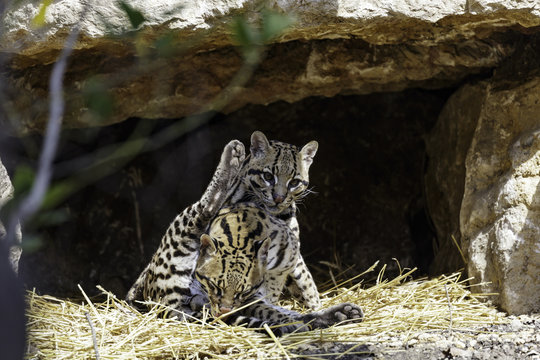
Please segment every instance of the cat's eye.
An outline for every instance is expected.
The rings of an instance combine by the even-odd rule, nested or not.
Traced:
[[[273,182],[274,178],[273,174],[272,174],[269,172],[263,172],[263,174],[262,175],[264,180],[268,182]]]
[[[221,291],[219,288],[215,283],[211,281],[207,281],[207,284],[209,288],[209,290],[217,295],[220,295]]]
[[[253,289],[249,288],[246,290],[244,290],[234,295],[234,297],[237,301],[238,300],[242,301],[251,296]]]
[[[297,187],[300,183],[300,180],[298,179],[292,179],[289,183],[289,188],[293,188]]]
[[[213,290],[214,294],[217,296],[221,296],[222,294],[222,292],[220,288],[216,286],[215,286]]]

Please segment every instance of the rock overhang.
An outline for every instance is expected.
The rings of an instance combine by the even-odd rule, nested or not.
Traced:
[[[231,112],[249,103],[264,104],[280,100],[294,102],[309,96],[332,96],[336,94],[365,94],[374,92],[395,91],[413,87],[434,88],[454,86],[467,76],[491,69],[512,53],[520,35],[535,31],[540,24],[540,6],[534,1],[517,3],[510,1],[489,2],[485,1],[465,2],[399,1],[387,6],[384,2],[362,3],[351,1],[319,1],[313,2],[279,1],[272,2],[248,1],[148,2],[140,0],[128,3],[143,14],[145,19],[134,36],[119,36],[131,32],[129,19],[117,3],[102,0],[95,2],[86,11],[82,1],[65,0],[52,3],[45,13],[45,26],[36,30],[32,22],[40,10],[40,3],[22,2],[4,15],[0,50],[4,55],[4,77],[12,90],[9,97],[14,108],[25,114],[21,132],[42,129],[45,117],[46,87],[49,72],[74,24],[81,25],[81,36],[76,46],[66,78],[68,103],[75,105],[66,111],[65,127],[76,127],[105,125],[122,121],[130,117],[167,118],[181,117],[201,111],[203,105],[226,88],[228,82],[241,67],[243,60],[232,39],[230,23],[240,16],[253,23],[257,22],[262,6],[267,5],[275,12],[292,15],[296,22],[269,45],[268,55],[262,62],[250,82],[243,85],[241,93],[220,111]],[[108,120],[96,124],[88,119],[80,91],[90,76],[104,76],[121,71],[128,66],[139,72],[108,86],[112,96],[119,102],[116,110]],[[164,92],[149,94],[145,85],[155,75],[138,67],[137,60],[143,56],[141,48],[155,48],[155,42],[168,33],[186,49],[155,67],[168,73]],[[119,98],[134,98],[124,104]]]

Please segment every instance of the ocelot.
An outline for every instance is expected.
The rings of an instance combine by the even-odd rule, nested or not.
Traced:
[[[304,331],[309,329],[326,327],[345,320],[358,321],[362,319],[362,310],[355,304],[340,304],[327,309],[303,315],[276,305],[284,287],[287,278],[293,271],[300,255],[299,243],[284,220],[275,217],[253,204],[241,203],[231,207],[222,209],[210,225],[209,234],[201,235],[200,252],[195,272],[196,283],[202,302],[209,301],[211,313],[214,317],[222,316],[227,323],[259,328],[266,324],[274,327],[273,332],[279,335],[293,331]],[[313,283],[309,271],[299,274],[305,284]],[[317,289],[313,286],[304,292],[310,296],[318,296]]]
[[[318,147],[317,142],[312,141],[299,150],[296,146],[276,141],[268,141],[262,132],[254,132],[251,138],[250,154],[245,157],[243,144],[235,140],[226,145],[213,178],[200,200],[186,209],[176,217],[169,227],[151,261],[141,274],[128,293],[127,300],[132,303],[136,300],[153,299],[175,309],[177,315],[185,315],[200,316],[200,309],[209,300],[199,287],[194,275],[201,246],[201,236],[208,230],[209,224],[221,208],[230,207],[250,201],[253,207],[258,207],[271,218],[285,225],[292,243],[299,247],[299,229],[296,217],[296,202],[308,193],[309,176],[308,171]],[[288,272],[285,280],[287,288],[293,297],[310,309],[317,309],[320,305],[319,295],[312,278],[299,252]],[[276,290],[270,303],[280,294],[282,289]]]

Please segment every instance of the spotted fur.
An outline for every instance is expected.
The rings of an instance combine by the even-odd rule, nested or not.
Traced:
[[[245,158],[245,149],[243,144],[237,140],[233,140],[225,146],[219,163],[210,183],[200,200],[183,210],[169,226],[156,252],[149,263],[129,290],[125,300],[137,307],[136,301],[151,300],[158,301],[174,309],[173,315],[198,315],[198,310],[196,294],[192,293],[193,272],[198,257],[199,241],[200,237],[207,228],[210,222],[231,194],[227,190],[234,187],[237,176]]]
[[[362,310],[354,304],[342,304],[323,311],[302,315],[278,306],[277,302],[285,286],[286,280],[293,272],[300,256],[300,245],[285,221],[276,217],[250,203],[241,203],[229,208],[223,208],[211,223],[209,233],[201,236],[200,254],[197,263],[194,287],[200,289],[200,297],[206,295],[213,317],[224,316],[229,323],[246,325],[250,327],[261,327],[265,324],[277,327],[273,330],[279,334],[329,326],[344,320],[358,321],[362,319]],[[300,275],[311,278],[306,283],[313,283],[309,271]],[[316,287],[309,290],[317,292]]]
[[[319,145],[313,140],[300,149],[293,145],[275,141],[268,141],[262,132],[255,131],[251,138],[250,154],[244,159],[244,147],[239,141],[233,141],[226,146],[217,169],[210,184],[200,200],[186,209],[176,217],[163,237],[160,245],[147,267],[143,271],[128,293],[126,299],[130,302],[149,299],[160,302],[177,310],[177,314],[186,314],[199,317],[199,311],[208,299],[193,285],[195,268],[199,256],[200,236],[208,230],[209,223],[221,208],[249,202],[285,224],[288,229],[288,235],[299,245],[299,229],[296,217],[296,202],[302,199],[308,193],[309,177],[308,171]],[[284,280],[290,293],[299,301],[310,309],[317,309],[320,305],[319,295],[312,278],[299,252],[286,264],[291,267]],[[280,283],[272,297],[272,301],[281,294],[283,287]]]
[[[313,140],[301,148],[287,143],[272,140],[268,141],[263,132],[255,131],[251,137],[250,154],[241,170],[231,197],[227,202],[228,206],[243,202],[252,202],[272,215],[281,219],[286,223],[290,230],[290,234],[299,241],[300,235],[299,225],[296,216],[296,203],[310,193],[309,186],[309,170],[318,148],[318,143]],[[320,305],[319,294],[307,267],[301,255],[299,255],[293,270],[287,280],[287,289],[292,296],[309,309],[318,309]]]

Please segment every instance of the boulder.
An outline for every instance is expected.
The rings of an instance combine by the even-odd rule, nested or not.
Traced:
[[[467,84],[451,96],[442,111],[433,129],[426,138],[426,147],[427,159],[425,179],[425,192],[427,208],[436,231],[438,240],[435,247],[434,256],[430,271],[432,274],[449,273],[465,268],[465,260],[460,249],[461,237],[460,224],[459,220],[465,184],[465,176],[466,172],[465,163],[467,152],[471,145],[478,116],[480,111],[480,102],[477,100],[485,96],[485,86]]]
[[[462,252],[476,292],[499,294],[492,299],[509,313],[519,314],[540,311],[540,186],[540,124],[538,117],[540,110],[540,76],[531,76],[511,79],[507,76],[497,76],[490,80],[463,86],[448,102],[440,117],[436,132],[432,133],[430,151],[434,156],[427,178],[434,181],[428,187],[431,208],[440,238],[445,239],[446,247],[439,252],[439,257],[447,261],[437,265],[440,269],[463,264],[457,246]],[[453,234],[459,243],[454,245],[449,238]],[[449,222],[442,221],[445,212]],[[438,208],[433,208],[438,204],[445,204]]]
[[[0,347],[2,350],[2,358],[9,359],[22,359],[26,345],[26,341],[25,326],[26,322],[25,313],[24,290],[21,281],[17,276],[19,261],[21,254],[21,250],[20,246],[21,236],[20,227],[17,228],[16,238],[17,244],[8,248],[4,242],[6,233],[6,229],[2,221],[7,219],[0,218],[0,289],[0,319]],[[7,172],[0,158],[0,215],[2,215],[1,209],[13,196],[14,190]]]
[[[45,27],[36,30],[32,23],[39,11],[39,2],[17,1],[3,18],[4,30],[0,39],[0,51],[6,57],[8,101],[4,106],[17,113],[17,131],[43,130],[47,109],[48,75],[73,25],[81,24],[81,37],[71,58],[65,81],[67,104],[64,120],[66,127],[84,127],[116,123],[131,117],[158,118],[176,118],[209,110],[218,110],[228,113],[248,104],[266,104],[280,100],[294,102],[310,96],[333,96],[337,94],[363,94],[386,91],[398,91],[412,87],[437,88],[455,86],[469,76],[488,71],[513,52],[520,40],[540,24],[540,6],[535,0],[519,2],[501,0],[495,1],[400,1],[388,6],[377,3],[362,4],[355,1],[297,1],[287,0],[272,2],[272,11],[293,15],[297,22],[268,47],[263,60],[249,82],[230,83],[244,63],[231,38],[230,23],[239,15],[253,23],[258,23],[262,1],[246,1],[129,1],[130,6],[141,11],[145,19],[136,33],[131,30],[128,18],[116,2],[97,0],[88,9],[78,0],[54,1],[45,12]],[[83,97],[83,90],[96,86],[96,81],[115,99],[109,114],[102,118],[89,111],[88,98]],[[167,42],[180,46],[181,52],[169,57],[159,57],[160,44]],[[227,92],[229,102],[215,101],[223,91]]]
[[[540,123],[537,118],[540,111],[540,76],[518,84],[501,86],[496,82],[484,84],[486,94],[480,100],[481,108],[471,146],[468,151],[465,163],[466,168],[465,187],[460,216],[463,247],[467,254],[469,275],[475,278],[481,292],[500,293],[497,302],[509,313],[521,313],[540,311],[540,221]]]
[[[0,211],[5,204],[13,198],[13,194],[14,190],[10,178],[0,158]],[[20,225],[18,225],[16,231],[16,244],[10,246],[9,251],[9,260],[13,270],[17,273],[20,256],[22,251],[20,246],[21,242],[22,236]],[[0,218],[0,241],[4,241],[6,234],[6,226],[3,222],[4,220],[7,224],[8,218]],[[2,215],[1,211],[0,215]]]

